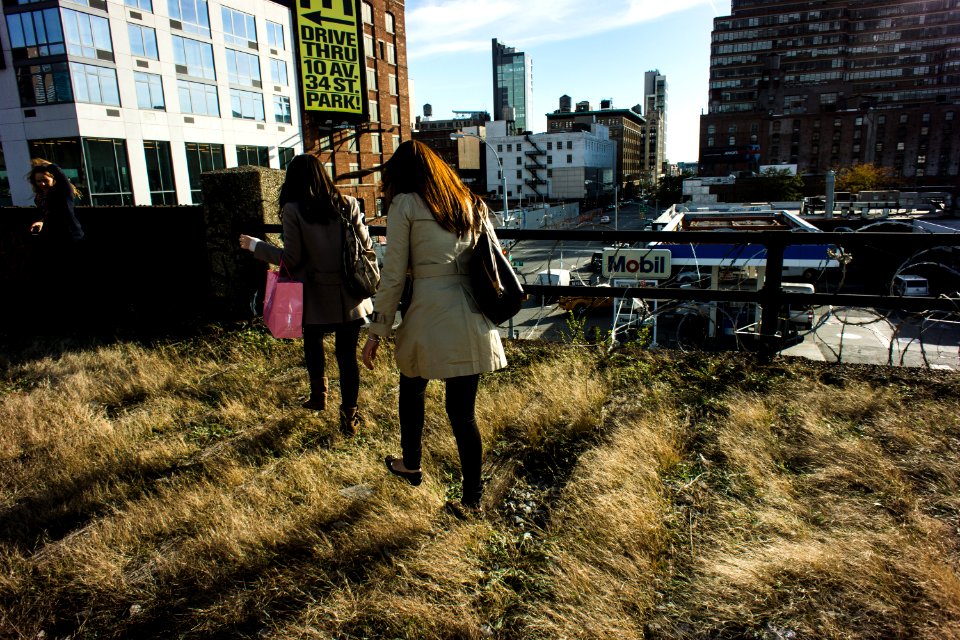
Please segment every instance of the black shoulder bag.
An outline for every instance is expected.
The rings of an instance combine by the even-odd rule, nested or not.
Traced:
[[[520,309],[526,296],[514,270],[487,230],[490,221],[485,221],[483,230],[478,236],[469,265],[471,282],[475,300],[483,314],[495,324],[500,324],[516,315]]]

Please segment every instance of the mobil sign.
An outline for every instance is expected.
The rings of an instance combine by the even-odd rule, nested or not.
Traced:
[[[603,255],[601,273],[605,278],[667,279],[671,276],[671,251],[663,249],[642,249],[604,248]]]

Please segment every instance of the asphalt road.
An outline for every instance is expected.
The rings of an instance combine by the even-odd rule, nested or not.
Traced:
[[[960,317],[947,319],[921,314],[910,315],[897,313],[882,316],[869,309],[823,307],[818,309],[814,329],[801,332],[802,342],[783,350],[783,354],[830,362],[860,363],[960,370]],[[556,340],[576,330],[584,330],[592,336],[598,329],[602,338],[610,339],[615,315],[606,311],[585,315],[583,328],[571,322],[570,315],[555,304],[531,299],[509,325],[505,323],[500,329],[503,338]],[[589,269],[592,254],[604,247],[602,242],[523,241],[512,248],[512,258],[524,262],[517,270],[522,280],[532,282],[540,271],[550,268],[571,270],[571,283],[594,284],[596,275]],[[677,319],[660,316],[657,323],[657,346],[676,347]],[[619,229],[640,229],[642,217],[636,205],[621,208],[617,221]],[[605,212],[612,218],[609,225],[596,224],[596,228],[613,228],[613,212]],[[590,228],[591,224],[586,223],[577,228]],[[619,325],[617,333],[621,335],[623,327]]]

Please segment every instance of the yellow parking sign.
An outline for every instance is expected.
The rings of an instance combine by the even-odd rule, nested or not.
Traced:
[[[363,30],[359,0],[297,0],[297,33],[303,109],[307,112],[319,112],[334,120],[365,121],[368,116],[368,103],[366,95],[363,43]]]

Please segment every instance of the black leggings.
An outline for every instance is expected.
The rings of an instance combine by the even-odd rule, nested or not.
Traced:
[[[359,335],[363,319],[337,325],[303,325],[303,344],[306,367],[311,380],[325,377],[325,358],[323,340],[325,335],[332,332],[335,336],[335,353],[340,373],[341,406],[346,407],[356,407],[359,393],[360,373],[357,358],[357,350]]]
[[[482,494],[481,478],[482,442],[475,416],[475,407],[478,388],[479,374],[445,379],[446,390],[445,405],[457,445],[463,480],[462,503],[470,505],[478,505]],[[422,453],[422,438],[425,410],[425,393],[428,380],[420,377],[409,378],[401,374],[399,392],[399,413],[403,464],[408,469],[420,469]]]

